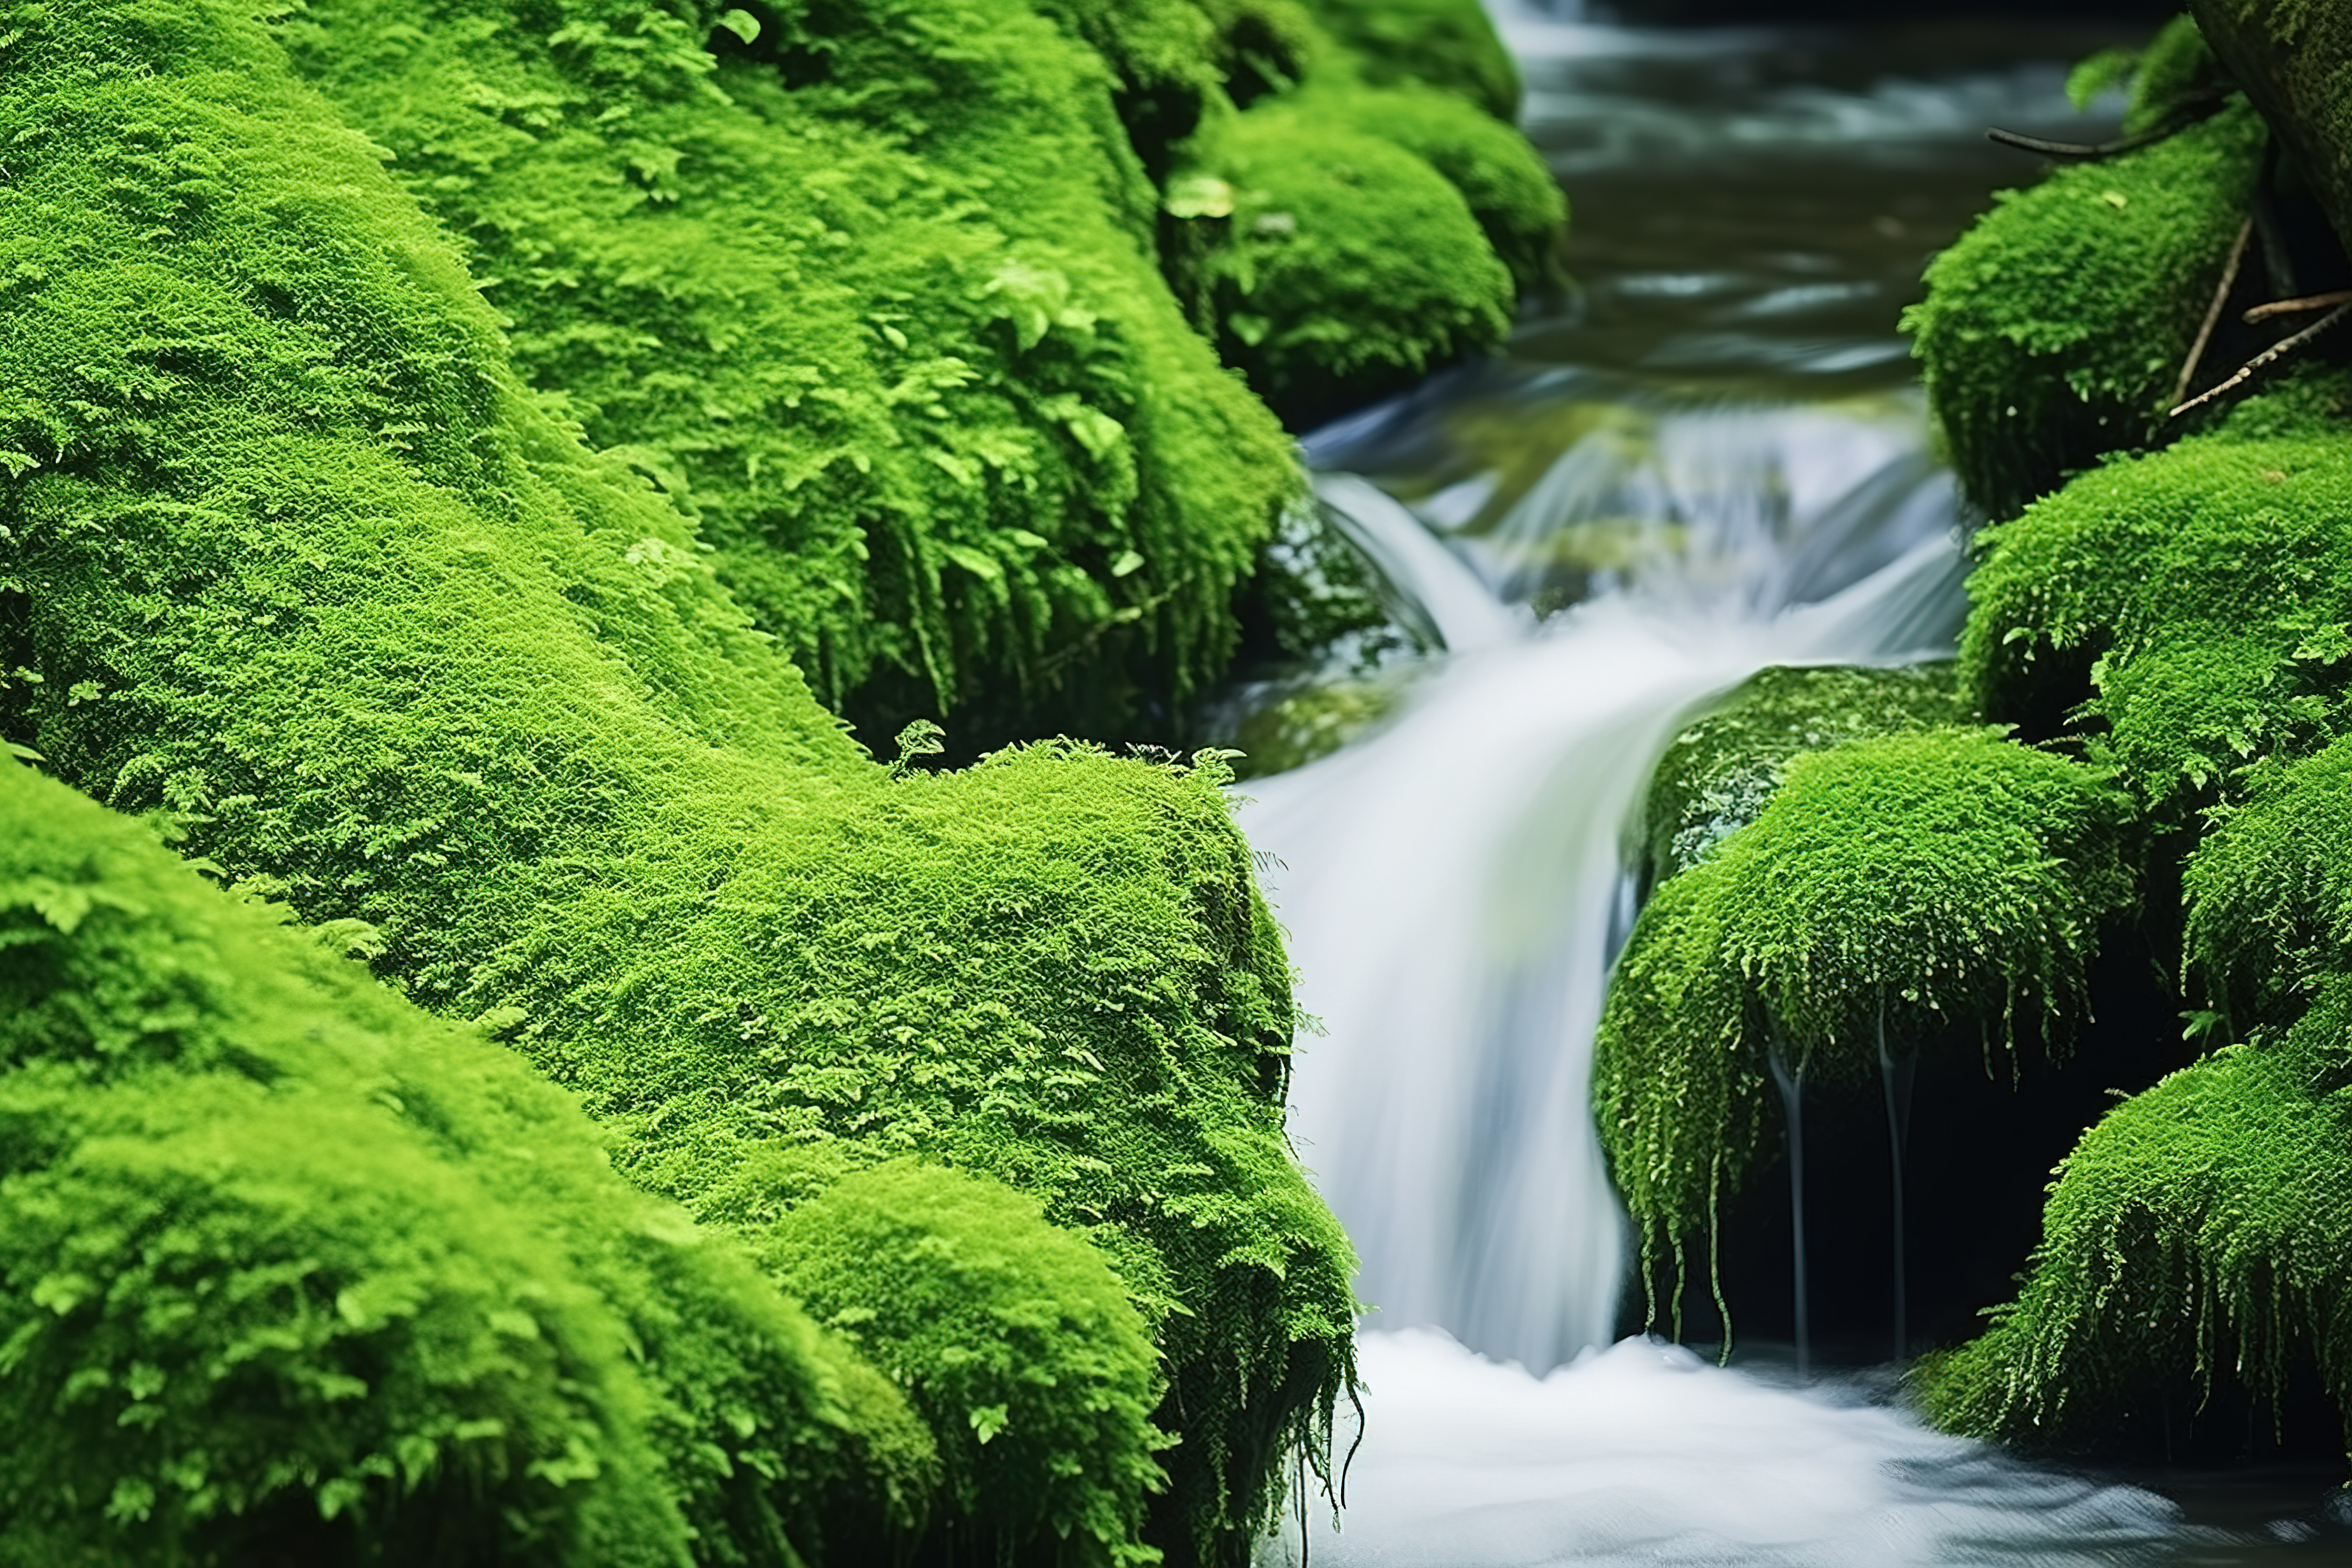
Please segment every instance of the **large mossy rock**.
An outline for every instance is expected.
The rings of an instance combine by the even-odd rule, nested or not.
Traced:
[[[2352,446],[2344,423],[2352,387],[2326,375],[2292,384],[2240,405],[2215,429],[2145,457],[2117,458],[1982,535],[1983,561],[1969,579],[1972,609],[1962,644],[1962,679],[1990,717],[2006,718],[2035,709],[2072,712],[2074,732],[2112,758],[2149,809],[2178,824],[2195,806],[2221,799],[2230,775],[2258,759],[2302,755],[2342,733],[2352,720]]]
[[[1922,1368],[1922,1394],[1941,1422],[1964,1431],[2042,1445],[2091,1446],[2125,1416],[2228,1384],[2274,1401],[2295,1358],[2315,1357],[2328,1394],[2352,1415],[2352,1328],[2342,1284],[2344,1194],[2352,1191],[2352,1128],[2344,1101],[2348,921],[2339,863],[2352,847],[2343,804],[2352,701],[2352,444],[2341,377],[2315,374],[2245,402],[2211,431],[2086,474],[1990,533],[1962,657],[1963,676],[1990,709],[2074,706],[2074,741],[2112,762],[2153,826],[2192,837],[2185,868],[2184,978],[2206,1038],[2232,1043],[2120,1106],[2090,1130],[2062,1169],[2030,1275],[1985,1336]]]
[[[1654,889],[1619,962],[1596,1041],[1594,1106],[1618,1187],[1641,1234],[1646,1286],[1670,1260],[1677,1322],[1685,1243],[1703,1235],[1712,1259],[1720,1213],[1767,1146],[1776,1073],[1799,1085],[1855,1079],[1876,1070],[1882,1054],[1937,1043],[1955,1022],[2014,1033],[2021,1020],[2053,1030],[2084,1012],[2086,974],[2104,920],[2133,900],[2127,800],[2097,769],[2007,740],[1997,729],[1917,725],[1911,704],[1895,702],[1882,734],[1789,757],[1761,810]]]
[[[2093,1447],[2123,1420],[2184,1394],[2199,1409],[2220,1389],[2242,1389],[2280,1406],[2309,1368],[2352,1427],[2352,1298],[2343,1261],[2352,1255],[2352,982],[2336,977],[2297,1024],[2225,1047],[2116,1108],[2090,1131],[2060,1168],[2045,1213],[2043,1237],[2016,1301],[1998,1310],[1983,1336],[1924,1363],[1916,1381],[1930,1415],[1949,1429],[2038,1447]]]
[[[302,933],[279,924],[287,911],[209,887],[152,832],[0,759],[0,1407],[14,1435],[0,1458],[0,1562],[26,1564],[327,1563],[660,1564],[881,1561],[920,1523],[938,1478],[932,1442],[892,1384],[776,1291],[740,1248],[614,1174],[597,1131],[568,1096],[476,1031],[429,1017],[329,946],[369,942],[362,927]]]
[[[194,854],[312,921],[364,921],[379,975],[434,1012],[479,1021],[580,1096],[636,1184],[753,1238],[858,1168],[918,1154],[1011,1184],[1108,1262],[1158,1350],[1153,1421],[1175,1438],[1148,1534],[1179,1561],[1239,1562],[1294,1462],[1314,1462],[1350,1361],[1349,1253],[1284,1142],[1280,1098],[1292,1022],[1286,968],[1213,770],[1153,766],[1066,744],[1005,752],[961,774],[875,767],[728,595],[680,511],[514,373],[502,331],[446,237],[263,30],[226,0],[113,0],[14,16],[0,99],[12,153],[0,196],[0,733],[39,749],[60,776],[116,805],[173,813]],[[1055,1457],[1099,1481],[1115,1536],[1090,1549],[1132,1554],[1137,1428],[1128,1445]],[[1054,1530],[991,1544],[1016,1557],[1061,1551]]]
[[[984,0],[728,6],[712,0],[312,1],[271,14],[298,69],[393,158],[394,176],[460,241],[507,325],[520,374],[688,515],[737,600],[802,665],[824,701],[887,736],[904,718],[954,712],[985,736],[1129,732],[1213,681],[1234,650],[1234,594],[1302,487],[1288,444],[1263,405],[1218,363],[1217,344],[1278,403],[1293,392],[1234,336],[1197,333],[1162,275],[1162,185],[1192,137],[1220,138],[1240,95],[1286,103],[1318,83],[1318,122],[1372,122],[1371,185],[1339,188],[1315,212],[1317,231],[1389,234],[1391,184],[1484,226],[1413,240],[1369,291],[1302,279],[1236,310],[1374,333],[1441,297],[1455,312],[1402,353],[1364,353],[1322,367],[1318,410],[1391,390],[1399,369],[1487,345],[1505,331],[1515,288],[1496,248],[1528,288],[1553,276],[1562,210],[1556,186],[1516,131],[1443,90],[1367,87],[1360,56],[1286,0]],[[1276,184],[1321,178],[1315,147],[1276,150]],[[1464,34],[1475,5],[1424,5],[1439,34]]]
[[[2059,170],[2038,185],[2000,195],[1994,208],[1928,268],[1926,300],[1906,315],[1937,425],[1966,493],[1992,518],[2007,518],[2107,453],[2138,447],[2157,435],[2250,205],[2267,132],[2260,117],[2241,101],[2162,142],[2120,158]]]

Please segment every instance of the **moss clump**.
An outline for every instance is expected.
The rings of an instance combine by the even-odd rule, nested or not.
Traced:
[[[431,1019],[269,909],[210,889],[145,831],[16,764],[0,764],[0,1410],[18,1435],[0,1460],[0,1559],[28,1563],[327,1562],[362,1563],[737,1563],[875,1555],[914,1526],[936,1477],[930,1441],[888,1384],[777,1294],[736,1248],[618,1179],[576,1105],[477,1032]],[[353,926],[329,935],[364,947],[370,933]]]
[[[1501,339],[1510,321],[1512,275],[1492,249],[1461,193],[1420,156],[1290,100],[1274,100],[1213,122],[1189,145],[1184,174],[1194,204],[1175,266],[1177,287],[1218,346],[1294,427],[1310,426],[1352,404],[1401,389],[1440,363]]]
[[[2229,805],[2211,813],[2218,825],[2200,844],[2184,874],[2186,965],[2210,1001],[2240,1025],[2288,1022],[2325,976],[2352,973],[2352,742],[2339,741],[2314,755],[2291,763],[2268,763],[2247,770]]]
[[[2279,1401],[2296,1355],[2311,1354],[2327,1394],[2352,1412],[2352,1300],[2343,1264],[2352,1250],[2352,984],[2337,977],[2294,1029],[2222,1048],[2103,1117],[2060,1168],[2045,1214],[2043,1237],[2017,1301],[1998,1310],[1983,1337],[1925,1363],[1916,1380],[1931,1415],[1949,1429],[2042,1446],[2081,1444],[2132,1408],[2184,1384],[2200,1398],[2227,1379]]]
[[[2339,423],[2343,384],[2320,377],[2246,401],[2218,428],[2147,457],[2117,459],[1984,535],[1985,558],[1969,580],[1973,604],[1960,654],[1965,684],[1995,717],[2084,699],[2074,717],[2153,809],[2178,816],[2253,759],[2305,753],[2344,729],[2343,695],[2352,654],[2352,452]]]
[[[1697,863],[1763,810],[1795,757],[1852,742],[1960,722],[1968,717],[1956,689],[1952,667],[1941,663],[1885,669],[1847,667],[1778,667],[1759,672],[1730,695],[1720,709],[1685,728],[1667,750],[1654,774],[1643,809],[1646,879],[1652,887]]]
[[[1762,814],[1654,893],[1620,962],[1597,1038],[1594,1097],[1604,1144],[1642,1240],[1647,1284],[1670,1253],[1678,1314],[1685,1238],[1714,1229],[1721,1196],[1738,1188],[1762,1146],[1769,1117],[1769,1064],[1811,1082],[1856,1077],[1874,1068],[1882,1039],[1918,1045],[1969,1019],[2011,1033],[2021,1012],[2055,1022],[2079,1010],[2101,920],[2130,900],[2134,880],[2121,853],[2128,805],[2097,771],[2004,740],[1998,730],[1944,728],[1885,736],[1794,758]]]
[[[1507,122],[1517,121],[1522,88],[1515,61],[1498,36],[1484,6],[1474,0],[1310,0],[1310,8],[1324,28],[1361,57],[1364,79],[1382,87],[1412,81],[1434,86],[1484,109],[1491,116]]]
[[[2266,133],[2255,111],[2241,101],[2167,140],[2124,157],[2058,171],[2035,188],[2000,195],[1993,210],[1929,266],[1927,300],[1906,315],[1941,437],[1969,495],[1994,517],[2006,518],[2103,454],[2139,446],[2154,435],[2249,206]]]
[[[1389,141],[1423,159],[1456,189],[1521,296],[1559,289],[1567,282],[1561,243],[1569,211],[1563,190],[1514,127],[1483,114],[1464,99],[1426,88],[1404,85],[1387,90],[1315,89],[1300,93],[1292,100],[1303,113]]]
[[[980,1541],[1103,1542],[1100,1561],[1155,1563],[1159,1553],[1136,1548],[1147,1496],[1164,1482],[1154,1449],[1170,1442],[1150,1424],[1156,1395],[1156,1353],[1145,1324],[1100,1254],[1076,1236],[1046,1224],[1035,1202],[987,1179],[903,1161],[854,1174],[782,1218],[761,1243],[761,1256],[812,1311],[856,1343],[904,1389],[941,1436],[949,1499]]]
[[[1115,731],[1139,700],[1180,698],[1221,671],[1234,647],[1230,598],[1298,483],[1281,433],[1191,330],[1160,276],[1153,233],[1157,199],[1114,110],[1115,79],[1096,52],[1023,0],[756,8],[725,28],[719,4],[521,6],[519,0],[442,0],[425,16],[395,0],[311,0],[279,24],[296,63],[362,131],[394,153],[397,179],[456,235],[506,318],[517,367],[586,432],[663,488],[717,550],[719,575],[834,705],[884,721],[958,707],[998,734],[1045,715]]]
[[[16,174],[1,187],[0,449],[13,476],[0,496],[0,734],[37,747],[65,778],[119,805],[179,813],[196,853],[314,921],[362,920],[380,934],[377,973],[434,1011],[485,1020],[604,1120],[618,1165],[641,1185],[749,1228],[853,1169],[917,1152],[1008,1182],[1105,1253],[1160,1348],[1170,1488],[1151,1534],[1178,1557],[1238,1562],[1294,1460],[1319,1461],[1332,1398],[1350,1372],[1351,1258],[1284,1143],[1279,1097],[1292,1021],[1286,965],[1213,770],[1149,766],[1078,746],[1032,747],[943,776],[873,766],[726,595],[682,516],[614,455],[598,455],[512,372],[499,328],[440,231],[258,29],[225,0],[111,0],[17,16],[0,100]]]

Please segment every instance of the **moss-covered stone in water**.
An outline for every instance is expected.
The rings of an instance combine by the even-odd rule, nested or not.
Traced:
[[[613,1173],[599,1134],[567,1097],[477,1032],[431,1018],[273,910],[210,888],[142,827],[0,759],[0,1415],[15,1436],[0,1451],[0,1562],[31,1564],[520,1562],[589,1565],[880,1561],[919,1521],[938,1477],[930,1441],[891,1384],[780,1296],[737,1247]],[[352,926],[321,934],[364,948],[371,933]]]
[[[1559,289],[1568,281],[1561,246],[1569,211],[1563,190],[1516,128],[1481,113],[1463,98],[1407,83],[1390,89],[1311,88],[1290,100],[1302,113],[1386,140],[1421,157],[1456,189],[1521,296]]]
[[[2164,142],[2120,158],[2061,170],[2034,188],[2002,194],[1995,208],[1929,266],[1927,300],[1906,316],[1941,437],[1967,492],[1994,518],[2006,518],[2103,454],[2135,447],[2154,434],[2247,212],[2266,133],[2259,117],[2242,101]]]
[[[1997,730],[1944,728],[1864,741],[1794,758],[1762,814],[1653,894],[1620,961],[1596,1041],[1594,1106],[1617,1184],[1642,1235],[1646,1284],[1671,1257],[1677,1314],[1686,1239],[1713,1233],[1721,1198],[1741,1185],[1770,1126],[1768,1060],[1819,1083],[1874,1070],[1880,1031],[1900,1050],[1966,1020],[2010,1032],[2021,1013],[2054,1024],[2078,1010],[2101,920],[2131,900],[2134,881],[2121,853],[2128,804],[2095,770],[2004,740]]]
[[[1850,667],[1775,667],[1754,676],[1728,697],[1719,710],[1686,727],[1667,750],[1654,774],[1643,809],[1646,879],[1652,887],[1696,864],[1762,811],[1795,757],[1855,741],[1947,725],[1968,719],[1950,665],[1941,663],[1885,669]]]
[[[1477,105],[1503,122],[1517,121],[1522,87],[1515,60],[1496,33],[1485,7],[1475,0],[1309,0],[1309,7],[1326,29],[1363,58],[1363,78],[1376,86],[1416,82],[1435,86]]]
[[[1308,426],[1349,405],[1398,389],[1465,350],[1497,342],[1507,329],[1515,289],[1509,270],[1496,256],[1461,193],[1419,155],[1286,100],[1274,100],[1208,124],[1189,147],[1183,180],[1220,193],[1217,211],[1187,222],[1174,262],[1177,285],[1202,327],[1216,331],[1220,353],[1296,427]]]
[[[2116,459],[1985,535],[1985,559],[1969,579],[1973,606],[1961,649],[1963,680],[1988,714],[1997,718],[2084,700],[2077,717],[2150,806],[2177,819],[2252,759],[2305,754],[2344,731],[2352,658],[2352,450],[2341,426],[2344,384],[2320,376],[2246,401],[2218,428],[2144,458]],[[2092,669],[2088,690],[2051,685],[2077,679],[2084,664]]]
[[[2062,1165],[2045,1213],[2043,1237],[2017,1301],[1998,1310],[1984,1336],[1924,1363],[1915,1380],[1931,1416],[1948,1429],[2044,1447],[2084,1444],[2132,1409],[2147,1409],[2179,1389],[2200,1401],[2220,1383],[2241,1384],[2276,1403],[2296,1354],[2310,1353],[2352,1436],[2352,1298],[2343,1263],[2352,1253],[2352,980],[2336,978],[2294,1029],[2224,1048],[2130,1100],[2102,1119]]]
[[[1318,1463],[1332,1398],[1350,1369],[1349,1253],[1284,1143],[1279,1097],[1292,1021],[1286,965],[1213,769],[1155,768],[1072,745],[1006,752],[962,774],[897,776],[867,761],[721,589],[682,517],[614,457],[597,455],[512,373],[499,329],[442,233],[228,0],[104,0],[16,13],[0,101],[13,177],[0,186],[0,447],[13,478],[0,491],[0,732],[41,750],[63,777],[121,805],[184,813],[194,851],[315,920],[362,919],[382,935],[378,973],[434,1010],[488,1019],[604,1121],[620,1167],[642,1185],[751,1229],[772,1217],[740,1189],[747,1172],[777,1171],[771,1208],[789,1207],[793,1162],[827,1177],[916,1152],[1004,1180],[1105,1252],[1160,1345],[1170,1479],[1151,1535],[1178,1557],[1238,1563],[1297,1456]]]

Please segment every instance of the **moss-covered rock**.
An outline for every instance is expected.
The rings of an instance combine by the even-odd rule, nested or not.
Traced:
[[[567,1096],[475,1031],[430,1018],[327,946],[371,945],[364,928],[292,932],[278,910],[210,888],[142,827],[0,760],[0,1410],[16,1434],[0,1460],[0,1562],[341,1563],[726,1563],[876,1560],[917,1525],[937,1477],[932,1443],[890,1384],[785,1300],[738,1248],[614,1175],[597,1131]]]
[[[2343,731],[2352,647],[2352,452],[2341,421],[2347,391],[2336,378],[2315,377],[2246,401],[2216,429],[2146,457],[2116,459],[1984,535],[1985,559],[1969,578],[1972,609],[1961,647],[1963,680],[1991,717],[2080,705],[2074,721],[2110,756],[2150,808],[2178,822],[2191,805],[2213,799],[2229,774],[2256,759],[2303,755]]]
[[[1491,248],[1461,192],[1420,156],[1384,138],[1359,131],[1291,100],[1272,100],[1206,125],[1190,146],[1175,199],[1185,227],[1174,262],[1177,285],[1228,363],[1236,364],[1293,427],[1311,426],[1350,405],[1398,390],[1465,350],[1493,343],[1507,330],[1515,290],[1510,272]]]
[[[1091,48],[1023,0],[740,10],[569,0],[547,18],[509,0],[447,0],[425,8],[375,0],[312,0],[278,24],[298,65],[362,131],[394,152],[398,180],[457,236],[502,313],[522,375],[672,497],[718,552],[719,575],[836,706],[886,718],[961,707],[1000,734],[1046,715],[1114,731],[1140,697],[1180,698],[1220,671],[1234,645],[1230,597],[1298,482],[1282,435],[1188,325],[1159,274],[1153,190],[1114,110],[1115,78]]]
[[[1775,667],[1759,673],[1732,693],[1719,709],[1686,727],[1668,748],[1654,772],[1643,808],[1644,877],[1652,887],[1697,863],[1760,814],[1796,757],[1852,742],[1961,722],[1969,717],[1957,691],[1952,666],[1941,663],[1890,668],[1847,667]]]
[[[2007,518],[2104,454],[2138,447],[2155,435],[2250,205],[2266,133],[2260,117],[2241,101],[2171,137],[2123,157],[2058,170],[2038,186],[2001,195],[1994,209],[1929,266],[1927,300],[1906,315],[1941,437],[1968,494],[1995,518]]]
[[[849,1176],[782,1218],[761,1242],[761,1255],[810,1310],[863,1349],[927,1415],[940,1436],[949,1499],[972,1542],[1069,1542],[1096,1561],[1155,1563],[1159,1554],[1138,1546],[1148,1496],[1165,1483],[1155,1451],[1171,1442],[1150,1424],[1157,1383],[1156,1352],[1145,1323],[1100,1253],[1074,1234],[1047,1224],[1034,1201],[985,1178],[910,1162],[894,1162]]]
[[[1375,86],[1413,81],[1434,86],[1477,105],[1503,122],[1517,121],[1522,89],[1516,63],[1496,31],[1484,5],[1474,0],[1310,0],[1309,9],[1327,30],[1362,58],[1362,76]]]
[[[1595,1109],[1618,1187],[1642,1236],[1646,1283],[1672,1258],[1677,1314],[1685,1240],[1705,1233],[1711,1256],[1722,1197],[1737,1190],[1765,1144],[1773,1065],[1800,1082],[1848,1079],[1875,1069],[1879,1050],[1930,1044],[1954,1022],[1978,1022],[1990,1038],[2039,1015],[2048,1028],[2079,1013],[2102,919],[2130,902],[2135,881],[2124,855],[2129,803],[2095,770],[2006,740],[1997,729],[1936,728],[1866,740],[1793,758],[1762,813],[1654,892],[1620,961],[1596,1041]]]
[[[2343,1261],[2352,1255],[2352,981],[2335,979],[2294,1028],[2225,1047],[2132,1099],[2102,1119],[2062,1165],[2045,1213],[2043,1238],[2016,1302],[1999,1310],[1984,1336],[1925,1363],[1915,1380],[1930,1415],[1951,1429],[2042,1447],[2090,1445],[2120,1417],[2186,1391],[2199,1405],[2220,1385],[2243,1386],[2275,1402],[2284,1398],[2287,1372],[2307,1355],[2352,1429],[2352,1301]]]
[[[176,813],[195,853],[313,921],[362,920],[379,934],[378,973],[434,1011],[482,1020],[587,1103],[633,1180],[729,1225],[758,1226],[848,1172],[913,1152],[1004,1180],[1103,1252],[1157,1341],[1170,1486],[1150,1531],[1176,1557],[1237,1562],[1297,1458],[1315,1462],[1350,1359],[1350,1257],[1284,1143],[1279,1100],[1292,1021],[1286,965],[1213,770],[1151,766],[1066,744],[1005,752],[961,774],[873,766],[721,588],[686,520],[614,454],[599,454],[511,369],[500,328],[441,230],[229,0],[112,0],[16,14],[0,96],[13,176],[0,187],[1,379],[0,732],[43,752],[61,776],[120,805]],[[1117,1466],[1123,1449],[1055,1460]]]

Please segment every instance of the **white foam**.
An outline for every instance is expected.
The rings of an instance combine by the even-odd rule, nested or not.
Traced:
[[[1866,1401],[1853,1386],[1782,1387],[1654,1341],[1627,1340],[1541,1378],[1477,1356],[1436,1330],[1360,1335],[1367,1425],[1348,1476],[1345,1527],[1334,1532],[1327,1505],[1311,1503],[1303,1533],[1309,1561],[1334,1568],[1536,1568],[1549,1564],[1741,1565],[1745,1568],[1907,1568],[1911,1565],[2030,1563],[2058,1568],[2146,1558],[2182,1533],[2175,1505],[2150,1493],[2022,1466],[1981,1445],[1930,1432],[1904,1411]],[[1297,1523],[1261,1552],[1268,1567],[1300,1562],[1301,1528]]]

